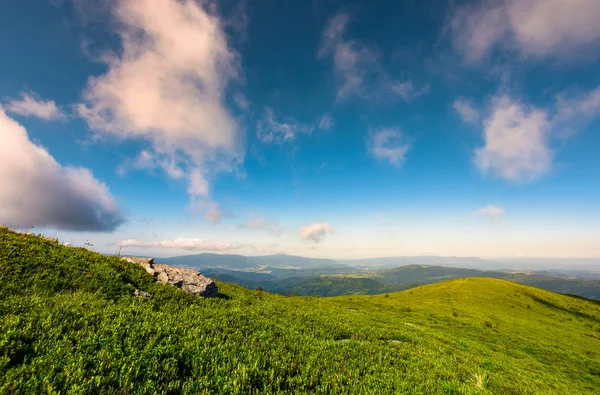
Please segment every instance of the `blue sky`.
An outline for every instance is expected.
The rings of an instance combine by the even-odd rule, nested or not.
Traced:
[[[89,241],[99,251],[165,256],[202,252],[257,254],[283,253],[336,258],[429,254],[492,257],[600,257],[600,24],[600,7],[596,0],[386,1],[309,1],[38,0],[5,3],[0,14],[0,155],[6,160],[0,171],[0,222],[19,229],[30,228],[80,246]]]

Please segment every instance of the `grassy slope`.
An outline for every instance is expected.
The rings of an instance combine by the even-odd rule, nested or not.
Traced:
[[[206,300],[188,296],[173,287],[153,283],[151,277],[135,265],[80,249],[68,248],[0,228],[0,393],[23,392],[99,393],[122,389],[135,393],[269,393],[273,392],[366,393],[440,393],[445,394],[510,393],[597,393],[600,386],[600,339],[585,334],[600,333],[600,304],[499,280],[476,278],[443,282],[388,295],[325,298],[287,297],[249,290],[220,282],[221,298]],[[148,300],[134,298],[131,294],[135,286],[155,296]]]

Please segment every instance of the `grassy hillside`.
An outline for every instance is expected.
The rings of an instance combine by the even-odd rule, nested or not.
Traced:
[[[600,304],[496,279],[475,278],[448,281],[387,295],[324,298],[279,296],[219,282],[220,298],[200,299],[185,294],[174,287],[153,283],[150,275],[136,265],[81,249],[65,247],[38,238],[0,230],[0,393],[244,393],[316,393],[531,394],[596,394],[600,386]],[[135,288],[149,292],[154,298],[140,299],[132,296]]]
[[[237,284],[252,289],[259,287],[270,292],[286,295],[291,294],[309,296],[335,296],[359,294],[375,294],[400,291],[418,286],[457,278],[476,277],[499,278],[556,292],[581,296],[590,299],[600,300],[600,280],[572,278],[561,278],[544,275],[489,271],[449,267],[418,265],[407,265],[398,268],[338,273],[335,268],[294,270],[268,268],[269,272],[238,271],[220,268],[208,268],[200,270],[217,279]]]

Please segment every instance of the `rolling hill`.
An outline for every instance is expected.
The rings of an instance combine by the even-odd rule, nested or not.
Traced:
[[[212,299],[197,298],[174,287],[159,284],[139,266],[119,259],[21,234],[1,228],[0,239],[0,393],[232,393],[318,393],[345,394],[370,393],[453,394],[597,394],[600,387],[600,304],[499,279],[475,278],[449,280],[400,292],[373,296],[313,297],[286,297],[219,282],[220,296]],[[148,300],[133,296],[135,288],[152,294]]]
[[[264,268],[260,271],[244,271],[216,268],[200,269],[205,274],[220,280],[237,284],[252,289],[259,287],[267,291],[286,295],[292,293],[297,295],[314,296],[335,296],[359,294],[375,294],[400,291],[421,285],[433,283],[451,279],[471,277],[486,277],[503,279],[537,287],[555,292],[578,295],[590,299],[600,300],[600,280],[596,280],[521,273],[488,271],[449,267],[416,265],[409,265],[391,269],[352,271],[339,271],[335,268],[315,269],[280,269]]]

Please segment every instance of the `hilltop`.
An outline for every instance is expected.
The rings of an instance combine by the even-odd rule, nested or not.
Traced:
[[[322,298],[316,297],[285,297],[217,281],[220,293],[217,298],[203,299],[183,292],[177,288],[157,283],[142,267],[126,261],[0,228],[0,387],[1,393],[182,393],[316,393],[531,394],[596,394],[600,385],[600,305],[595,302],[498,279],[482,278],[456,279],[384,295]],[[149,299],[135,297],[135,289],[151,294]]]

